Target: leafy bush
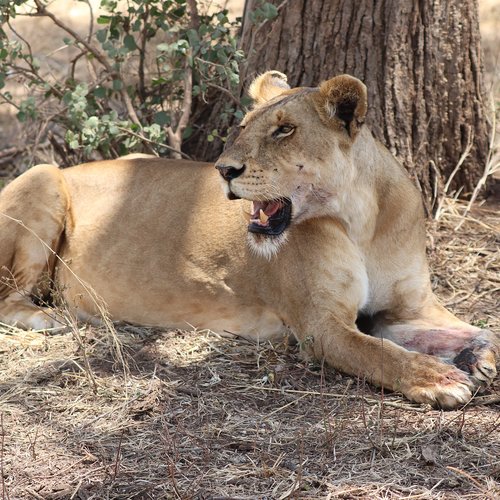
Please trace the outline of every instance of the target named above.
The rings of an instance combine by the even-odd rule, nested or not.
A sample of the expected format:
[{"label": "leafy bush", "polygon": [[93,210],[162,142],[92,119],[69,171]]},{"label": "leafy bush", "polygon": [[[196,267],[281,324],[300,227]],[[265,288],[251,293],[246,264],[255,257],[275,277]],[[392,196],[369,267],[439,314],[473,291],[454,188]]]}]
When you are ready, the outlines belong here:
[{"label": "leafy bush", "polygon": [[[88,34],[81,36],[53,13],[44,0],[0,0],[0,100],[15,106],[20,122],[36,124],[38,137],[48,132],[64,163],[73,163],[97,156],[114,157],[135,151],[146,151],[162,155],[169,153],[179,156],[183,139],[189,136],[196,125],[190,122],[192,96],[203,98],[210,88],[216,88],[233,96],[237,95],[239,80],[239,64],[244,58],[237,46],[236,33],[237,23],[229,21],[225,10],[209,14],[200,13],[195,0],[129,0],[125,2],[102,0],[100,6],[103,12],[96,20],[97,26],[92,23],[94,13],[90,10]],[[61,44],[74,53],[67,75],[55,75],[43,68],[31,44],[18,33],[12,19],[22,16],[44,16],[66,33]],[[20,102],[11,92],[13,83],[26,85],[28,92]],[[228,111],[237,115],[241,113],[232,98]],[[212,140],[220,135],[218,130],[212,130],[206,140]]]}]

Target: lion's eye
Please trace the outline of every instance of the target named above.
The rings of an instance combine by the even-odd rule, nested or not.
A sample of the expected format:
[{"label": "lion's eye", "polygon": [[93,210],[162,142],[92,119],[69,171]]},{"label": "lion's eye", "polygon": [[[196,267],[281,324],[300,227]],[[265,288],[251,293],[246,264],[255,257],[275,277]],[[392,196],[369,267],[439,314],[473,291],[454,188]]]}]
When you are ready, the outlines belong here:
[{"label": "lion's eye", "polygon": [[284,137],[290,135],[295,129],[296,128],[292,125],[287,124],[279,126],[273,133],[274,138]]}]

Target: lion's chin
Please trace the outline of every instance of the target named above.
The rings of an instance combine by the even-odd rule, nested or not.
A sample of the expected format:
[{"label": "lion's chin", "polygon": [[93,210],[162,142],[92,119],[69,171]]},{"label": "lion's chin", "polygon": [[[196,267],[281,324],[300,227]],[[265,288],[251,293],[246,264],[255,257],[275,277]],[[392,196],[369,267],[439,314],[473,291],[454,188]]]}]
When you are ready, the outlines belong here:
[{"label": "lion's chin", "polygon": [[288,231],[284,231],[278,236],[266,236],[266,235],[248,232],[248,244],[253,253],[261,257],[263,257],[269,260],[277,255],[281,248],[286,243],[288,236]]}]

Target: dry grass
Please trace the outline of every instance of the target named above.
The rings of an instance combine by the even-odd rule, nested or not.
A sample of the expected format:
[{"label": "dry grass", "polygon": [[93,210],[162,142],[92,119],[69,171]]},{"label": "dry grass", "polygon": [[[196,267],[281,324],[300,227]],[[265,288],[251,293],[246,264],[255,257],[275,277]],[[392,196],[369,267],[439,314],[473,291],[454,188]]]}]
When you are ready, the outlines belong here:
[{"label": "dry grass", "polygon": [[[500,383],[464,409],[444,413],[423,405],[413,405],[398,394],[384,394],[360,381],[301,361],[295,347],[251,344],[245,341],[222,339],[208,332],[182,332],[124,326],[117,330],[129,358],[130,372],[126,377],[113,360],[112,350],[104,332],[89,326],[80,330],[86,353],[73,333],[47,335],[5,328],[0,329],[0,412],[2,416],[0,448],[3,499],[128,499],[197,498],[202,499],[301,498],[498,498],[500,494]],[[453,231],[465,206],[449,201],[439,222],[430,223],[429,253],[434,271],[434,287],[447,306],[467,320],[499,329],[500,325],[500,267],[498,236],[500,218],[497,207],[474,208],[458,232]],[[84,353],[91,364],[96,389],[84,366]]]}]

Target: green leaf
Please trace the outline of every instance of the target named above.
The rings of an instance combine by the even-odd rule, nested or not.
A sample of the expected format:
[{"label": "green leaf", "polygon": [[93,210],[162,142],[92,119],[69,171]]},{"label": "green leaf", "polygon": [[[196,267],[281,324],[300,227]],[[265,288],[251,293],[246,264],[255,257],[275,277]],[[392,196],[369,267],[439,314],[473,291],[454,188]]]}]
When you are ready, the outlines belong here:
[{"label": "green leaf", "polygon": [[200,28],[199,29],[199,35],[203,37],[203,36],[207,34],[209,30],[209,26],[205,24],[201,24]]},{"label": "green leaf", "polygon": [[99,124],[99,120],[97,116],[91,116],[86,120],[85,125],[87,127],[90,129],[97,129]]},{"label": "green leaf", "polygon": [[197,30],[191,29],[186,32],[186,33],[189,43],[193,48],[197,48],[199,46],[200,40]]},{"label": "green leaf", "polygon": [[107,40],[108,33],[108,29],[106,28],[96,31],[95,35],[98,41],[102,44]]},{"label": "green leaf", "polygon": [[135,40],[133,36],[129,34],[127,34],[124,38],[123,43],[126,48],[130,51],[134,51],[135,50],[138,48],[136,44]]},{"label": "green leaf", "polygon": [[261,7],[261,9],[266,19],[270,20],[278,16],[278,11],[275,5],[272,4],[267,2]]},{"label": "green leaf", "polygon": [[101,4],[100,6],[105,9],[109,12],[114,12],[117,6],[117,1],[115,0],[101,0]]},{"label": "green leaf", "polygon": [[107,90],[105,87],[99,86],[94,89],[93,94],[95,97],[100,99],[105,98],[107,94]]},{"label": "green leaf", "polygon": [[228,58],[223,49],[221,49],[217,51],[217,56],[218,62],[222,64],[226,64],[228,62]]},{"label": "green leaf", "polygon": [[182,139],[187,139],[192,135],[193,131],[192,127],[191,126],[187,126],[184,131],[182,135]]},{"label": "green leaf", "polygon": [[103,25],[108,24],[109,24],[111,20],[111,16],[102,15],[97,18],[97,24]]},{"label": "green leaf", "polygon": [[171,119],[169,115],[165,112],[161,111],[156,113],[155,114],[153,118],[154,123],[155,123],[161,126],[167,126],[171,123]]},{"label": "green leaf", "polygon": [[118,91],[122,90],[123,88],[123,83],[121,80],[117,79],[116,79],[112,81],[113,90]]}]

